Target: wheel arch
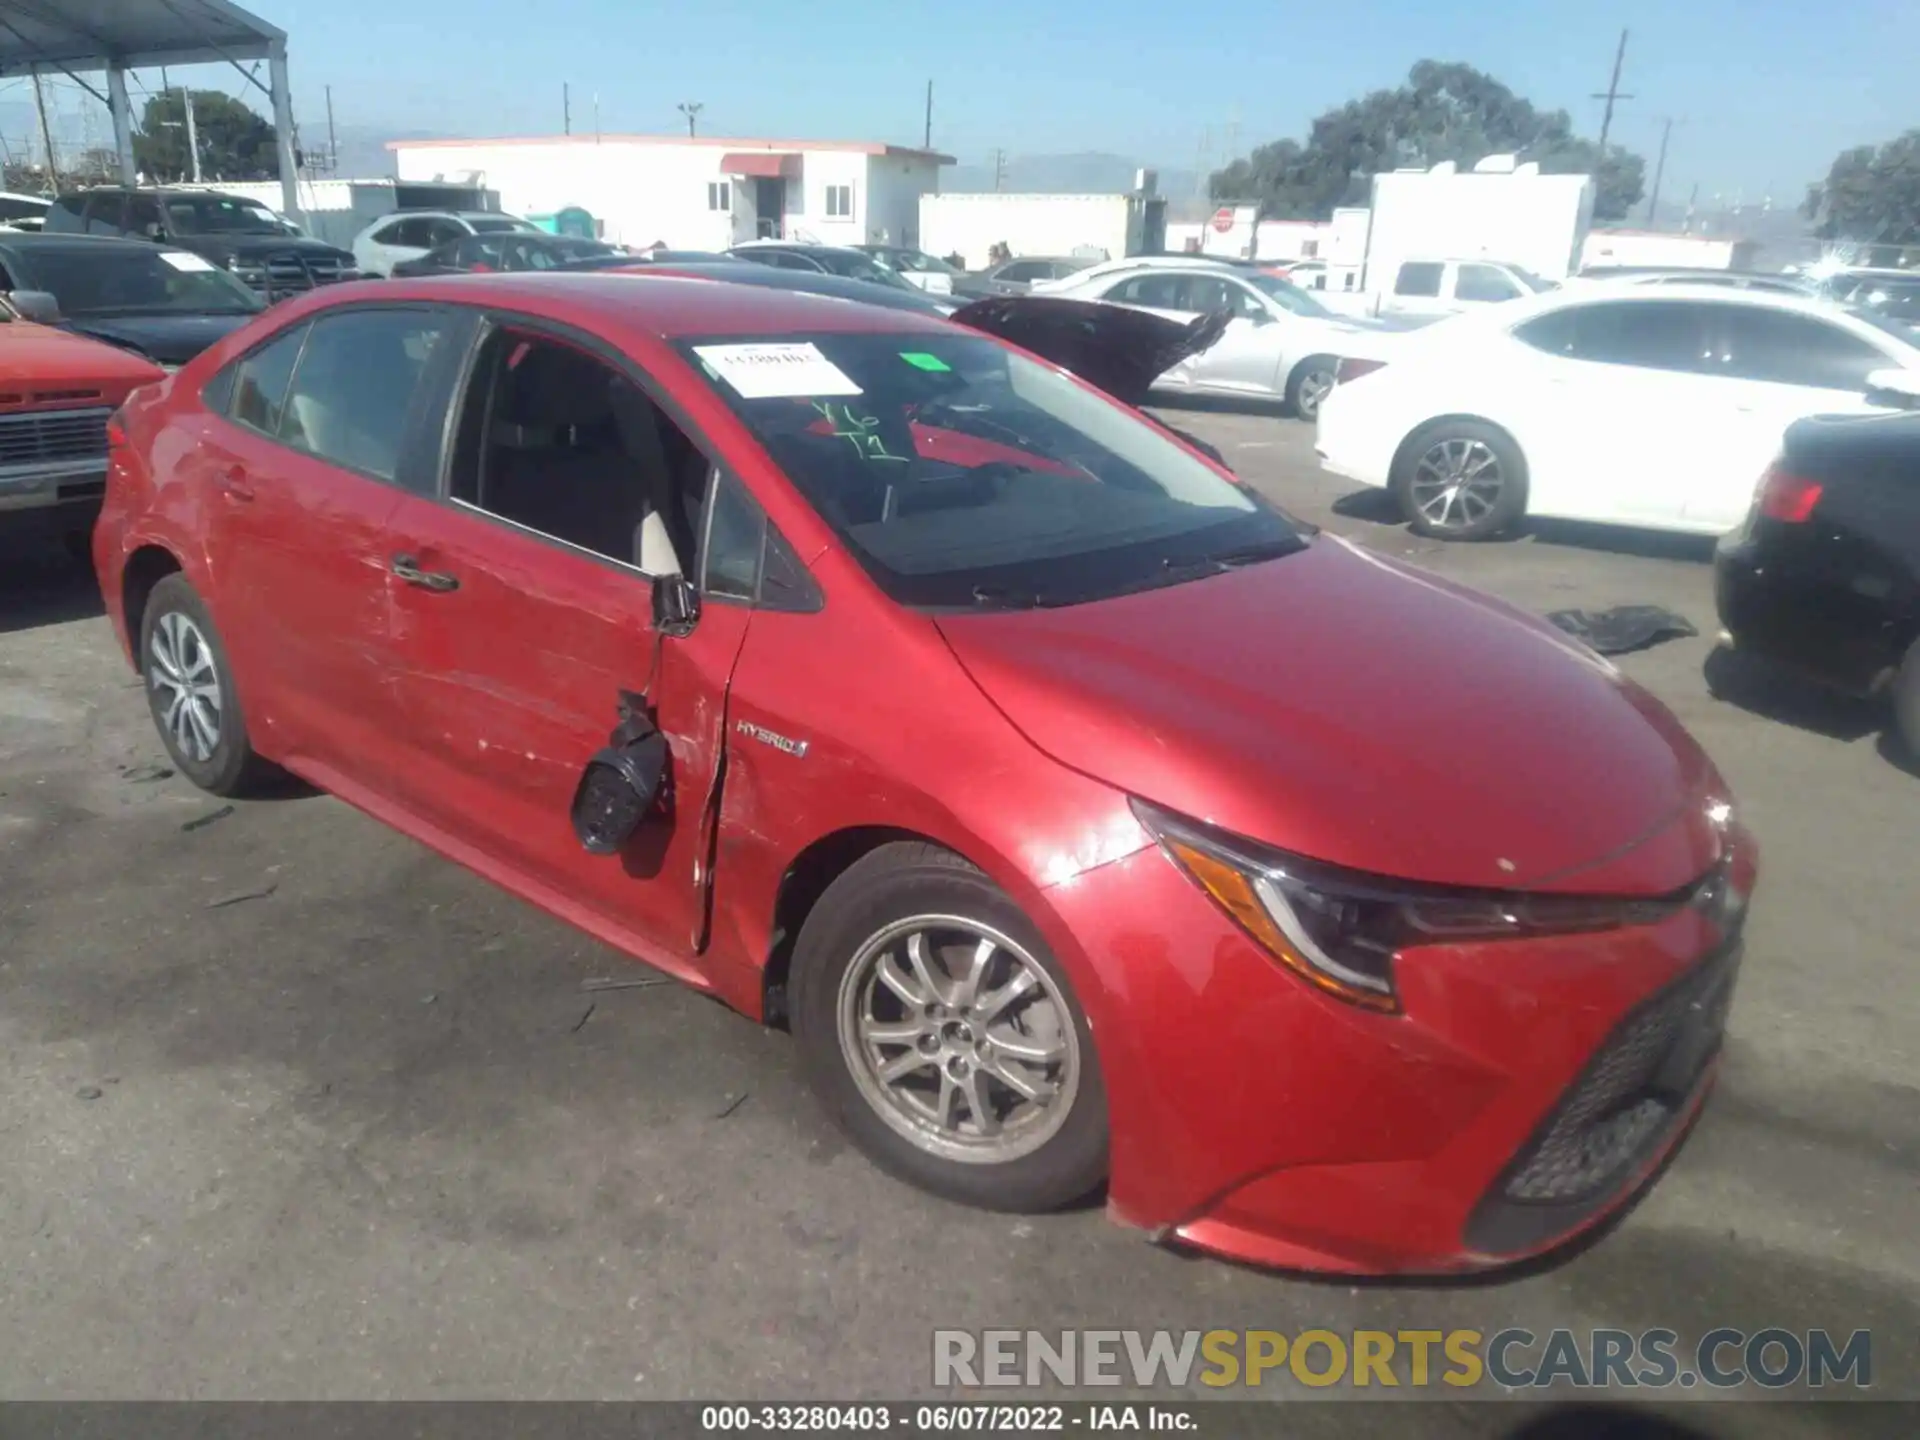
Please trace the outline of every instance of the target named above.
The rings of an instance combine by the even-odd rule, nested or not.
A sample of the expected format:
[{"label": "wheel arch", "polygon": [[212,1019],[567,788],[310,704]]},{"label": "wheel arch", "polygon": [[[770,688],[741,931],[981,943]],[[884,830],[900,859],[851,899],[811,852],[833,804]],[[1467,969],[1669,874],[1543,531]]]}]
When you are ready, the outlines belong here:
[{"label": "wheel arch", "polygon": [[134,548],[122,566],[120,581],[121,604],[125,622],[129,651],[137,666],[139,662],[139,647],[146,606],[154,588],[168,575],[184,572],[185,567],[173,551],[160,544],[146,543]]},{"label": "wheel arch", "polygon": [[1332,352],[1316,350],[1305,355],[1288,369],[1282,385],[1283,396],[1291,396],[1297,383],[1315,362],[1325,362],[1332,367],[1337,367],[1340,357]]},{"label": "wheel arch", "polygon": [[844,872],[873,851],[892,843],[913,842],[935,845],[977,865],[977,861],[940,837],[905,827],[873,824],[843,827],[814,838],[791,860],[781,875],[775,894],[767,954],[761,977],[762,1021],[776,1028],[787,1028],[786,988],[795,942],[810,913],[828,889]]}]

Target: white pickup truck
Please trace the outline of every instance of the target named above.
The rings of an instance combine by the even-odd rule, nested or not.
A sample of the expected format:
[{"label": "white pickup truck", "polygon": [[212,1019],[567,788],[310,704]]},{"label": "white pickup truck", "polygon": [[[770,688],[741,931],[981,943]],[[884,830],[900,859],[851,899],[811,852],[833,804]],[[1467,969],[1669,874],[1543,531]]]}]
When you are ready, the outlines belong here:
[{"label": "white pickup truck", "polygon": [[1379,277],[1387,282],[1382,289],[1348,292],[1315,290],[1314,296],[1336,312],[1364,316],[1394,316],[1417,320],[1432,320],[1488,304],[1500,303],[1556,288],[1556,283],[1511,263],[1482,259],[1415,259],[1401,262],[1390,274]]}]

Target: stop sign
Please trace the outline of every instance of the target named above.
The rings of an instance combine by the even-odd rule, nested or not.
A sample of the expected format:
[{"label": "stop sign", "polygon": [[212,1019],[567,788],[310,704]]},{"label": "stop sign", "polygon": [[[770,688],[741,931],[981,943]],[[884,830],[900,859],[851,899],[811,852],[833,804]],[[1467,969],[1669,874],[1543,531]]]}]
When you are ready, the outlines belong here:
[{"label": "stop sign", "polygon": [[1233,228],[1234,220],[1234,213],[1229,207],[1220,207],[1214,214],[1211,221],[1212,227],[1216,232],[1223,234],[1227,233]]}]

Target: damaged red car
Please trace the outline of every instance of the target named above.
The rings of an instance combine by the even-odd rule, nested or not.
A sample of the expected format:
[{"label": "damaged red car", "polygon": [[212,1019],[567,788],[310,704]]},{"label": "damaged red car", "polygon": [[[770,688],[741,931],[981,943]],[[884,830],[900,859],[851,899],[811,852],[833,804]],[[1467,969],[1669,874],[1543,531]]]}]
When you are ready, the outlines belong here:
[{"label": "damaged red car", "polygon": [[285,304],[130,401],[118,415],[96,559],[113,618],[177,767],[220,795],[288,769],[571,923],[757,1019],[790,1027],[823,1105],[878,1165],[945,1197],[1004,1210],[1046,1210],[1102,1194],[1113,1216],[1156,1237],[1275,1266],[1373,1273],[1463,1270],[1549,1250],[1626,1202],[1685,1134],[1712,1080],[1757,859],[1715,768],[1664,707],[1545,622],[1296,522],[1171,433],[1099,389],[1097,343],[1068,364],[940,319],[707,280],[580,274],[341,285]]}]

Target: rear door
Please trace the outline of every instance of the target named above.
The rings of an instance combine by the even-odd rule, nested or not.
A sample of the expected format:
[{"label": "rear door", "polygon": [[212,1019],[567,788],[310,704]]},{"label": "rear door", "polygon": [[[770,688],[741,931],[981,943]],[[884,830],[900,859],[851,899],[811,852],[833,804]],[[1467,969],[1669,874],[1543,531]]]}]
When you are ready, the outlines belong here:
[{"label": "rear door", "polygon": [[386,561],[387,526],[408,484],[419,484],[435,452],[434,404],[424,382],[443,346],[458,343],[458,314],[418,306],[333,311],[285,332],[233,364],[224,415],[213,419],[193,461],[210,511],[208,526],[216,579],[214,603],[254,719],[274,736],[273,751],[320,782],[379,788],[386,778],[397,713],[391,686]]},{"label": "rear door", "polygon": [[1864,414],[1879,408],[1867,401],[1867,375],[1897,362],[1863,338],[1840,325],[1812,315],[1732,302],[1715,308],[1718,322],[1709,345],[1705,369],[1723,395],[1727,413],[1717,453],[1706,457],[1689,487],[1684,514],[1695,528],[1724,532],[1739,524],[1749,508],[1759,478],[1778,452],[1789,425],[1814,414]]},{"label": "rear door", "polygon": [[1722,448],[1734,414],[1732,399],[1700,369],[1713,334],[1711,303],[1637,296],[1565,306],[1514,328],[1513,337],[1546,355],[1545,364],[1515,368],[1505,413],[1512,418],[1529,466],[1531,512],[1612,523],[1670,526],[1680,523],[1694,479]]},{"label": "rear door", "polygon": [[[463,381],[451,452],[437,493],[405,499],[392,519],[387,549],[405,762],[398,785],[401,803],[483,867],[599,934],[681,968],[704,945],[705,905],[725,748],[728,683],[751,617],[762,524],[758,507],[662,407],[650,380],[601,340],[523,317],[497,316]],[[571,804],[583,767],[607,744],[624,699],[646,692],[670,749],[668,788],[659,812],[617,856],[588,854],[571,826]],[[640,562],[704,577],[704,609],[691,634],[670,638],[653,630],[651,578]],[[666,552],[634,540],[656,513],[670,532]],[[626,388],[620,421],[606,407],[616,376]],[[551,367],[535,384],[532,366]]]}]

